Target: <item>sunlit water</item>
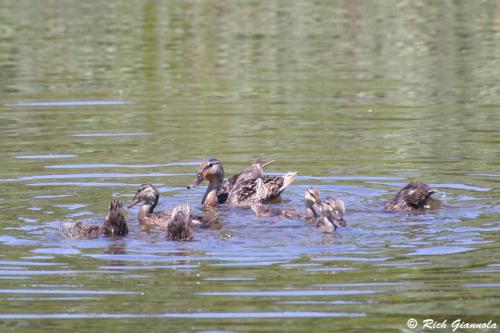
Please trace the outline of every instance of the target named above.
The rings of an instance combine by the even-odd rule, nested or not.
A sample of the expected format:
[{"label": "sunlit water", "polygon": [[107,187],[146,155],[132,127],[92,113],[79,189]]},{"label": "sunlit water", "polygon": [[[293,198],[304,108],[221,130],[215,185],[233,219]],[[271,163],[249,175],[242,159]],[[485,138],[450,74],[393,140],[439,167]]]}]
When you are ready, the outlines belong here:
[{"label": "sunlit water", "polygon": [[[280,2],[109,2],[104,3],[5,1],[0,16],[0,188],[0,330],[51,331],[71,330],[240,331],[406,331],[408,319],[495,321],[499,324],[500,237],[499,72],[500,13],[495,2]],[[142,232],[136,221],[137,208],[128,211],[130,235],[123,239],[66,239],[58,232],[63,222],[79,220],[100,222],[111,198],[129,202],[139,184],[151,181],[161,189],[160,211],[188,201],[198,211],[204,188],[186,189],[201,160],[210,155],[222,160],[228,176],[240,170],[259,157],[276,160],[266,171],[273,173],[296,171],[301,175],[285,193],[279,206],[303,209],[303,192],[311,185],[346,202],[349,226],[330,236],[300,219],[256,218],[251,211],[221,207],[221,223],[213,228],[196,231],[192,242],[167,242],[164,234]],[[421,213],[384,213],[383,204],[411,179],[423,180],[439,190],[442,209]]]}]

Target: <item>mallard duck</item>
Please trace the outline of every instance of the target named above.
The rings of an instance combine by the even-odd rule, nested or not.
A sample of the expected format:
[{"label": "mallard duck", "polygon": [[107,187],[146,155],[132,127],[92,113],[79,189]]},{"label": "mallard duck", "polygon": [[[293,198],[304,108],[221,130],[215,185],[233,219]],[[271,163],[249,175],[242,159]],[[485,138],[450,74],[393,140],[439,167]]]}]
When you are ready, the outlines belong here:
[{"label": "mallard duck", "polygon": [[345,218],[345,205],[343,200],[332,197],[328,197],[322,201],[320,198],[320,190],[312,187],[305,191],[304,197],[305,203],[310,215],[312,213],[313,217],[317,219],[317,227],[328,233],[332,233],[339,227],[344,227],[348,224]]},{"label": "mallard duck", "polygon": [[[127,208],[130,208],[143,201],[143,203],[139,210],[138,219],[141,225],[159,227],[168,229],[173,220],[174,215],[174,211],[167,211],[153,212],[159,200],[160,194],[157,188],[151,184],[147,183],[141,185],[138,189],[132,201]],[[218,214],[212,212],[199,216],[191,214],[189,208],[189,228],[194,227],[206,227],[216,222],[218,218]],[[178,206],[178,211],[181,211],[180,206]],[[181,210],[186,211],[186,206]],[[188,234],[187,229],[185,234]]]},{"label": "mallard duck", "polygon": [[113,199],[109,206],[105,216],[103,225],[99,226],[95,224],[86,225],[80,221],[73,223],[66,223],[63,227],[62,232],[66,237],[73,238],[79,237],[88,238],[96,238],[101,235],[107,237],[113,237],[126,236],[128,233],[128,228],[126,219],[123,213],[122,203]]},{"label": "mallard duck", "polygon": [[237,207],[248,208],[255,204],[272,200],[278,198],[285,188],[291,184],[297,175],[297,172],[289,172],[283,176],[277,176],[263,175],[263,168],[272,162],[264,163],[260,160],[255,161],[252,165],[245,169],[241,172],[227,179],[224,179],[224,170],[221,162],[218,159],[210,158],[203,161],[200,166],[196,177],[189,188],[199,185],[203,180],[207,180],[209,184],[202,201],[203,206],[213,207],[226,202],[233,206]]},{"label": "mallard duck", "polygon": [[437,192],[437,190],[424,183],[420,182],[414,182],[412,181],[399,191],[392,200],[386,203],[385,208],[386,211],[392,211],[415,210],[426,208],[429,208],[429,200],[431,199],[431,195]]}]

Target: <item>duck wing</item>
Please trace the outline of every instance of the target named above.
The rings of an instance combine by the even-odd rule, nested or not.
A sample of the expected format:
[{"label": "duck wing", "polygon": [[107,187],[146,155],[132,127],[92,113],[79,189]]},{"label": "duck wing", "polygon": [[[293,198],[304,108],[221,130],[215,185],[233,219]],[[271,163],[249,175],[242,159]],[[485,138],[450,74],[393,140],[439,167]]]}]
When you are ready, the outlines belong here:
[{"label": "duck wing", "polygon": [[283,176],[278,176],[264,175],[263,178],[264,186],[266,187],[267,195],[266,200],[271,200],[275,199],[280,196],[280,195],[295,179],[297,175],[297,172],[289,172]]}]

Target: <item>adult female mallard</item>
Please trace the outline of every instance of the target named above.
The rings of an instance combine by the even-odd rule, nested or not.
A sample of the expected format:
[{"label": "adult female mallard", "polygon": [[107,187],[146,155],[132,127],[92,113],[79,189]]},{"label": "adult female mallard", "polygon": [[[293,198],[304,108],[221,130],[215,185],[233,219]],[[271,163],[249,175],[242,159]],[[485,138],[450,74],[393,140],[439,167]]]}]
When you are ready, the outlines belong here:
[{"label": "adult female mallard", "polygon": [[392,200],[386,203],[385,208],[386,211],[392,211],[415,210],[427,208],[430,208],[429,203],[431,199],[431,195],[437,192],[437,190],[424,183],[420,182],[414,182],[412,181],[399,191]]},{"label": "adult female mallard", "polygon": [[201,204],[207,207],[213,207],[226,202],[235,207],[248,208],[256,204],[272,200],[278,198],[285,188],[291,184],[297,175],[297,172],[289,172],[283,176],[263,175],[263,167],[273,162],[264,163],[260,160],[255,161],[253,164],[239,173],[227,179],[224,179],[224,171],[221,161],[215,158],[210,158],[203,161],[198,170],[196,177],[188,188],[197,186],[206,179],[209,183]]},{"label": "adult female mallard", "polygon": [[95,224],[86,225],[80,221],[68,223],[64,224],[61,231],[66,237],[71,238],[83,237],[84,238],[96,238],[101,235],[107,237],[117,237],[126,236],[128,233],[128,228],[126,219],[123,213],[122,203],[113,199],[109,206],[105,216],[103,225],[99,226]]},{"label": "adult female mallard", "polygon": [[[139,208],[138,219],[141,225],[146,226],[152,226],[167,229],[167,238],[174,240],[188,240],[192,238],[192,227],[205,227],[214,223],[218,218],[218,214],[205,214],[201,216],[192,215],[189,205],[185,204],[177,206],[173,211],[167,211],[153,212],[157,205],[160,195],[158,189],[152,184],[147,183],[141,185],[138,189],[132,201],[127,207],[130,208],[141,202],[144,204]],[[179,230],[171,235],[170,235],[170,230]]]}]

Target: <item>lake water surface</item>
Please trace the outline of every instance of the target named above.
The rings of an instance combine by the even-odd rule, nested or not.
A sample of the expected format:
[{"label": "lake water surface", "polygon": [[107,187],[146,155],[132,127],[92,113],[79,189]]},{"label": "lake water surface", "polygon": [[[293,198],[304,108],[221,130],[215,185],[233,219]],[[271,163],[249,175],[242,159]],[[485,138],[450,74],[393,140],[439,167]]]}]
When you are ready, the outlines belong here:
[{"label": "lake water surface", "polygon": [[[407,319],[462,320],[500,323],[500,84],[500,7],[496,1],[179,1],[160,2],[84,1],[9,1],[2,1],[0,20],[0,332],[12,331],[208,331],[407,332]],[[192,242],[168,242],[163,234],[142,232],[136,220],[137,208],[128,211],[130,235],[123,239],[64,239],[58,231],[65,220],[101,221],[111,198],[129,202],[140,183],[153,182],[161,191],[159,209],[169,209],[185,201],[198,211],[204,188],[186,190],[201,160],[210,155],[221,159],[229,176],[250,164],[256,157],[277,161],[266,169],[273,174],[297,170],[300,176],[285,192],[280,206],[303,209],[303,192],[311,185],[346,202],[349,226],[330,236],[299,219],[256,218],[251,211],[222,207],[220,226],[197,231]],[[383,203],[410,180],[422,180],[437,188],[443,209],[416,214],[383,212]]]}]

